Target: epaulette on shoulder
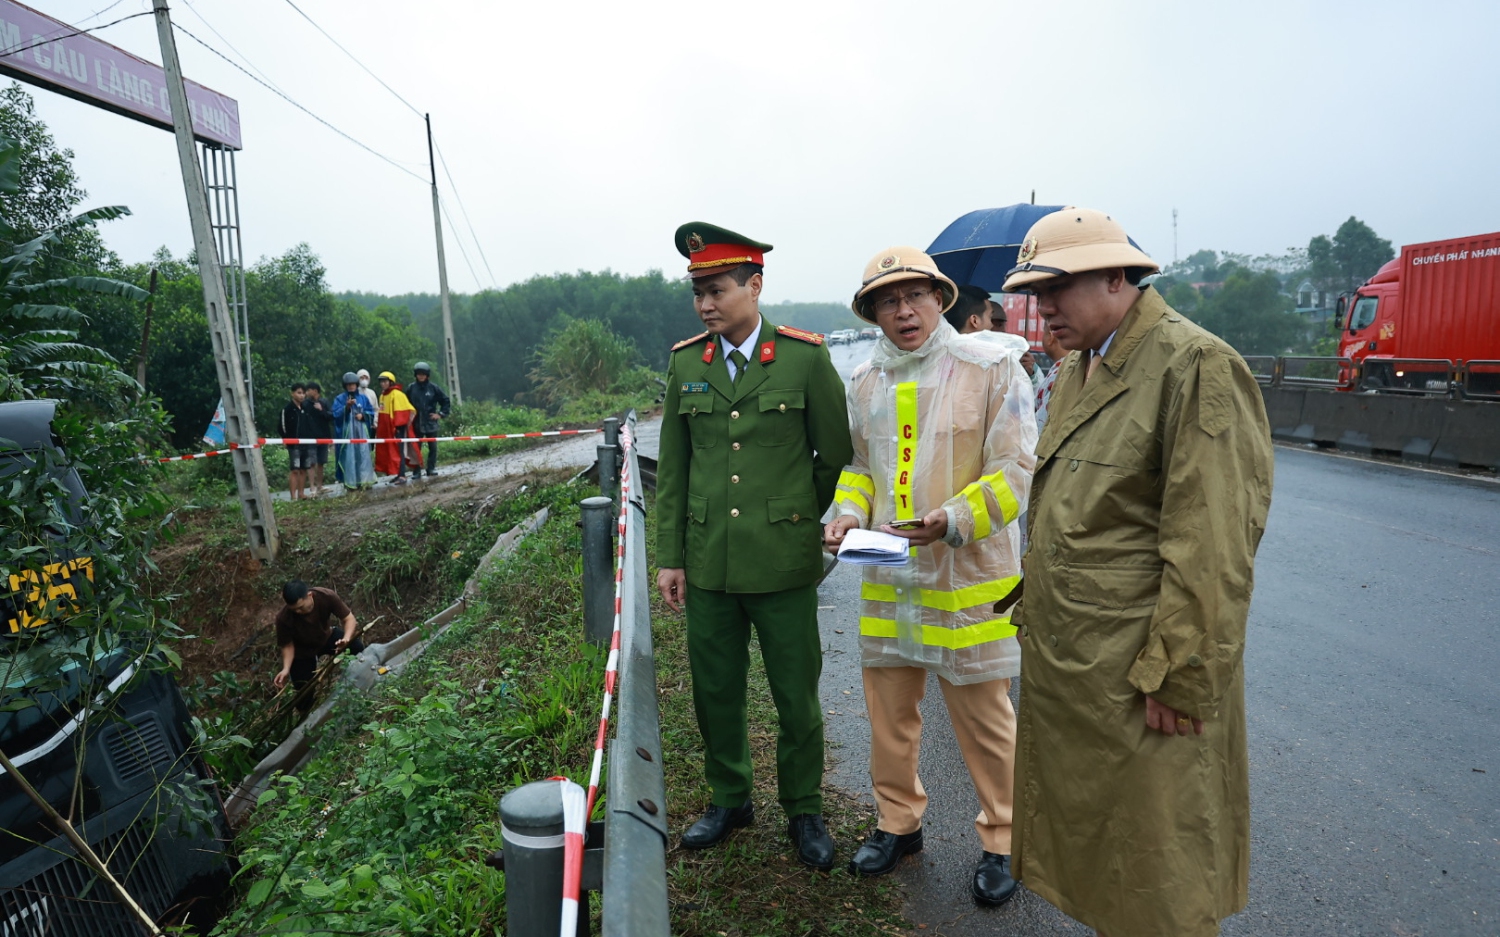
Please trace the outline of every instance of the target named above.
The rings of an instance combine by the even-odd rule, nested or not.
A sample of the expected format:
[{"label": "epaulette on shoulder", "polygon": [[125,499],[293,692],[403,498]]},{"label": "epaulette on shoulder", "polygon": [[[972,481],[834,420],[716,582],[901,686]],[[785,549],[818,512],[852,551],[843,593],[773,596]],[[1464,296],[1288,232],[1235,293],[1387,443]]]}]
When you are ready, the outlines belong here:
[{"label": "epaulette on shoulder", "polygon": [[675,352],[698,343],[708,337],[710,333],[706,331],[696,336],[681,341],[672,346],[671,352]]},{"label": "epaulette on shoulder", "polygon": [[776,328],[777,333],[792,338],[814,345],[821,345],[825,342],[823,335],[789,326],[781,325]]}]

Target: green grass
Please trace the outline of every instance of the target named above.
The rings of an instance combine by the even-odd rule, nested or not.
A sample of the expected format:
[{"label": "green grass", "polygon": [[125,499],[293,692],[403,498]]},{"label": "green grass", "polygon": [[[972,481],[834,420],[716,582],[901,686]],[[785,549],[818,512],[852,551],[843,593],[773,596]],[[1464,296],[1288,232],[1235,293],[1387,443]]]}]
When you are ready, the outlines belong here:
[{"label": "green grass", "polygon": [[[504,933],[504,876],[484,866],[481,858],[500,844],[498,805],[502,793],[529,781],[558,774],[586,778],[602,683],[602,656],[581,643],[578,500],[593,492],[575,486],[557,493],[553,518],[484,581],[479,602],[378,697],[355,704],[325,736],[318,756],[296,777],[279,780],[238,840],[245,869],[238,878],[238,903],[214,933],[497,935]],[[774,792],[774,713],[758,659],[751,672],[751,726],[761,820],[719,848],[691,854],[676,847],[677,835],[707,804],[681,617],[667,611],[657,598],[653,613],[671,832],[668,863],[673,932],[681,937],[757,937],[761,935],[865,935],[909,933],[900,916],[900,890],[891,880],[859,881],[840,869],[828,875],[804,869],[791,854]],[[866,834],[873,820],[868,810],[836,790],[827,789],[824,809],[843,858]]]}]

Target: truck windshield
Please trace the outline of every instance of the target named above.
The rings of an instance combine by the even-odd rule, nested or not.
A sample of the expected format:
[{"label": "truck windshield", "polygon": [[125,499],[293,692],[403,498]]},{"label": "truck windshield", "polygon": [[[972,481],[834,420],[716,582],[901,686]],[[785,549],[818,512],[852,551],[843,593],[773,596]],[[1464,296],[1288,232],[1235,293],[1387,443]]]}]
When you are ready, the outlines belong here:
[{"label": "truck windshield", "polygon": [[1356,331],[1367,327],[1375,321],[1379,297],[1365,296],[1357,299],[1351,314],[1349,326],[1349,331]]}]

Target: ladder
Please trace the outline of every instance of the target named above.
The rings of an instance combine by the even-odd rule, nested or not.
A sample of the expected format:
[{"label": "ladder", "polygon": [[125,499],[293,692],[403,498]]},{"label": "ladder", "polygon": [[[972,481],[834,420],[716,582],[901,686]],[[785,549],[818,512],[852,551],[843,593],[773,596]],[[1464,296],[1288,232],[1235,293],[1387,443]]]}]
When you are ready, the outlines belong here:
[{"label": "ladder", "polygon": [[244,269],[234,150],[206,142],[200,142],[202,153],[201,163],[209,209],[210,225],[216,244],[225,283],[228,311],[234,324],[247,399],[252,413],[254,409],[253,368],[251,361],[245,274]]}]

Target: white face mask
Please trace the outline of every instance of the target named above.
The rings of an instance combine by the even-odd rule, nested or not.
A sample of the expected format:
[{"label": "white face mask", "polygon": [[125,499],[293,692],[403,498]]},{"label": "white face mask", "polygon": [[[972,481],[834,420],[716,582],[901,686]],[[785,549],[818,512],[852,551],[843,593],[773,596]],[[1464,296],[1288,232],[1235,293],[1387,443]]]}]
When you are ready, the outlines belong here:
[{"label": "white face mask", "polygon": [[367,388],[370,382],[368,378],[360,378],[359,383],[360,388]]}]

